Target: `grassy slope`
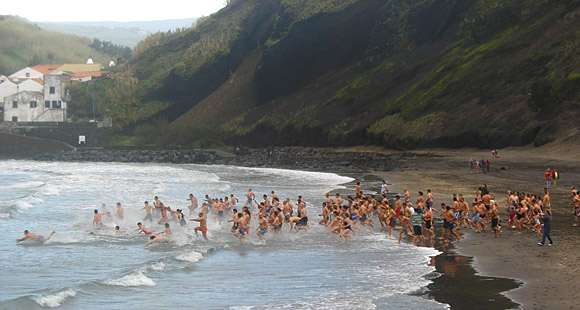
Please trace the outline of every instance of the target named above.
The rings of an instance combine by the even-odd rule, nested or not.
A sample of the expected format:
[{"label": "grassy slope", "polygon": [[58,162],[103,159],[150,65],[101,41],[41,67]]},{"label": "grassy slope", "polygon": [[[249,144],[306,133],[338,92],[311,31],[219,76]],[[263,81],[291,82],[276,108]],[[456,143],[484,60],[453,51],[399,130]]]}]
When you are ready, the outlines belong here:
[{"label": "grassy slope", "polygon": [[104,64],[108,64],[110,57],[95,51],[88,46],[91,42],[91,39],[61,33],[44,30],[33,24],[24,21],[14,17],[6,16],[0,16],[0,74],[8,75],[27,66],[41,64],[78,63],[85,63],[88,58],[92,57],[95,62],[99,62]]},{"label": "grassy slope", "polygon": [[[501,146],[548,142],[571,127],[577,127],[580,78],[579,64],[580,20],[579,1],[561,2],[521,0],[450,0],[330,1],[286,0],[282,1],[239,1],[212,17],[206,24],[212,27],[196,29],[166,38],[164,42],[149,49],[132,63],[137,70],[159,70],[150,75],[142,74],[143,85],[156,82],[155,88],[145,87],[156,99],[192,107],[176,124],[219,126],[237,143],[261,145],[276,144],[350,145],[368,143],[397,147],[438,146]],[[206,94],[195,97],[204,81],[212,81],[213,86],[203,90]],[[254,26],[258,15],[261,19],[261,27]],[[257,45],[241,44],[257,39]],[[183,112],[168,118],[177,119]]]}]

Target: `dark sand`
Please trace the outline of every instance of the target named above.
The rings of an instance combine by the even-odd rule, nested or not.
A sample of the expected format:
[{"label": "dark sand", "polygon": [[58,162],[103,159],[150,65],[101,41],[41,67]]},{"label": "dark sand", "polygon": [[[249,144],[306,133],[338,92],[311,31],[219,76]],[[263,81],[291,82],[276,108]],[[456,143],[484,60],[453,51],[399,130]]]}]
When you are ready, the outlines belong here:
[{"label": "dark sand", "polygon": [[[578,187],[580,183],[580,166],[577,165],[578,157],[569,154],[580,154],[573,151],[557,153],[553,150],[526,148],[500,150],[500,159],[491,159],[491,152],[479,150],[432,150],[420,153],[427,156],[412,157],[402,161],[400,172],[373,172],[380,178],[384,178],[391,184],[390,191],[401,192],[403,187],[408,187],[413,202],[416,198],[418,189],[425,192],[429,188],[434,193],[436,207],[442,202],[452,204],[452,193],[463,194],[467,201],[472,201],[479,186],[485,182],[491,193],[500,204],[504,235],[495,239],[490,229],[482,233],[478,234],[470,230],[462,229],[465,238],[454,244],[458,253],[473,258],[473,264],[480,276],[515,279],[524,283],[520,288],[503,293],[525,309],[578,309],[578,303],[575,299],[579,292],[580,284],[575,278],[575,274],[580,270],[580,261],[578,257],[580,242],[580,227],[572,227],[573,221],[569,196],[571,184]],[[508,189],[540,195],[545,185],[544,173],[547,168],[557,168],[561,175],[557,188],[551,190],[553,221],[552,236],[556,246],[537,246],[540,238],[536,233],[524,231],[522,235],[517,235],[515,230],[508,227],[505,203]],[[491,162],[491,172],[487,174],[470,174],[468,163],[470,158],[477,159],[488,158]],[[449,286],[450,298],[470,298],[462,295],[462,290]],[[456,309],[469,306],[456,305]],[[510,170],[499,170],[503,166]],[[491,304],[480,308],[488,308]]]}]

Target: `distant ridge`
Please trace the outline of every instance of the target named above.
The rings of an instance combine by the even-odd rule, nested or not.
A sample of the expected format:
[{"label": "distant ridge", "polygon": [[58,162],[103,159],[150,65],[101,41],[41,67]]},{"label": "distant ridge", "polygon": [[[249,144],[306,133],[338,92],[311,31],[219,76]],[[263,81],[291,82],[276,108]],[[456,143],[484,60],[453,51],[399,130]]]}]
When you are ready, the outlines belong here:
[{"label": "distant ridge", "polygon": [[190,27],[195,23],[198,18],[190,18],[186,19],[180,19],[149,21],[142,21],[120,22],[110,21],[88,22],[41,22],[35,23],[40,27],[49,30],[56,31],[83,36],[104,41],[109,41],[115,44],[133,47],[141,40],[147,37],[149,34],[157,32],[165,32],[171,30]]}]

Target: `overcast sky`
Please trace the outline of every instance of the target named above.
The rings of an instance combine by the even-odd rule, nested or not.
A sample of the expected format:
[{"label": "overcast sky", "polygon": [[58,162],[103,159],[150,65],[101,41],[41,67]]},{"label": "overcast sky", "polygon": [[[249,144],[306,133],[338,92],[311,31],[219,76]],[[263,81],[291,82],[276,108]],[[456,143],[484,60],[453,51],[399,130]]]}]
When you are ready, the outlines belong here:
[{"label": "overcast sky", "polygon": [[29,0],[25,1],[7,0],[0,5],[0,15],[17,15],[33,22],[68,22],[91,21],[144,21],[191,18],[209,15],[224,7],[224,0],[166,0],[156,1],[142,0],[138,1],[132,0],[98,0],[94,1],[70,0]]}]

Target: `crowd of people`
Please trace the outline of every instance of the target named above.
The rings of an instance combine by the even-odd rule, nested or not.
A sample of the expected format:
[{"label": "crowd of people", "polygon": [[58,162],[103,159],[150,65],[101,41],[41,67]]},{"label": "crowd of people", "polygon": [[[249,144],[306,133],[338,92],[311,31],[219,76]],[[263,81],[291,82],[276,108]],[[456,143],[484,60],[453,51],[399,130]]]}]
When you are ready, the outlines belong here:
[{"label": "crowd of people", "polygon": [[[460,229],[472,229],[478,233],[492,231],[495,238],[503,234],[499,200],[491,195],[485,183],[479,187],[471,204],[462,194],[453,194],[451,205],[441,203],[436,207],[434,194],[428,189],[424,192],[418,190],[416,199],[411,200],[411,193],[404,187],[402,193],[390,197],[387,183],[383,179],[379,195],[367,195],[362,191],[360,182],[357,182],[354,195],[343,198],[338,192],[333,195],[328,193],[322,207],[319,224],[327,227],[328,231],[343,239],[349,239],[362,230],[375,231],[376,221],[380,226],[380,231],[391,237],[398,231],[398,242],[407,237],[411,239],[414,245],[433,245],[436,239],[445,242],[461,239]],[[273,190],[269,195],[263,194],[260,203],[254,192],[250,188],[245,196],[245,202],[241,203],[235,195],[222,198],[211,198],[207,194],[200,207],[196,197],[191,193],[188,198],[189,216],[198,215],[188,220],[200,224],[192,230],[208,241],[208,217],[220,224],[225,221],[232,224],[230,232],[243,244],[244,240],[253,234],[262,240],[267,233],[283,234],[283,226],[289,231],[309,230],[306,202],[299,195],[295,206],[288,197],[282,201]],[[537,195],[508,190],[505,207],[507,226],[521,234],[524,230],[537,233],[542,239],[539,244],[544,245],[546,238],[553,244],[550,233],[551,229],[551,200],[549,191],[546,187],[542,195]],[[156,195],[151,203],[145,201],[141,209],[146,216],[137,224],[136,232],[146,234],[150,239],[144,246],[166,242],[172,233],[171,224],[186,227],[188,222],[182,209],[174,209],[164,204]],[[92,224],[98,230],[106,227],[105,219],[123,221],[124,217],[124,209],[121,203],[117,203],[115,212],[109,211],[105,205],[101,205],[101,210],[95,209]],[[572,186],[571,194],[574,219],[574,226],[578,226],[580,214],[580,193]],[[26,230],[23,238],[17,239],[18,242],[29,239],[42,243],[46,242],[54,233],[46,238]],[[437,219],[443,222],[441,233],[437,238],[434,228]],[[159,224],[164,229],[156,233],[145,227]],[[120,226],[114,225],[115,234],[122,234]],[[256,219],[257,224],[252,225],[252,219]],[[97,230],[91,234],[100,234]]]}]

